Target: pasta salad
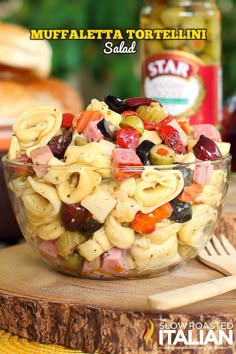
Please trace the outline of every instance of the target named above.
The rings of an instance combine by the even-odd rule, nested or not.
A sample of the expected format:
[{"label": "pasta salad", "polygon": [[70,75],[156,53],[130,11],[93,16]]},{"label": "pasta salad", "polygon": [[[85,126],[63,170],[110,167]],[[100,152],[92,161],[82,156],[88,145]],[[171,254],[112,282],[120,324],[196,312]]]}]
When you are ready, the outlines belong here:
[{"label": "pasta salad", "polygon": [[18,117],[13,127],[13,134],[6,162],[12,180],[7,184],[17,200],[17,218],[23,234],[45,261],[60,271],[71,275],[95,278],[132,277],[157,275],[182,263],[184,259],[195,256],[206,244],[214,231],[227,188],[230,160],[230,143],[222,142],[219,132],[214,126],[207,124],[191,125],[188,118],[184,117],[176,119],[167,114],[159,102],[146,97],[136,97],[123,100],[109,94],[103,101],[92,99],[88,107],[77,115],[62,112],[52,107],[38,107],[29,109]]}]

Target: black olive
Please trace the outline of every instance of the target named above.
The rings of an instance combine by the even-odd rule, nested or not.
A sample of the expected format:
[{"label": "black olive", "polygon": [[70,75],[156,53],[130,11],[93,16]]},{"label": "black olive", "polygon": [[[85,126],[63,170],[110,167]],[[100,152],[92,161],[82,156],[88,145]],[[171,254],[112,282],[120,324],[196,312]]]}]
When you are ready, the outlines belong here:
[{"label": "black olive", "polygon": [[178,223],[184,223],[192,219],[192,208],[190,203],[182,202],[175,198],[171,201],[170,202],[173,208],[173,211],[169,219]]},{"label": "black olive", "polygon": [[117,128],[110,122],[104,119],[101,119],[97,124],[98,129],[100,130],[103,135],[111,140],[115,141],[116,137]]},{"label": "black olive", "polygon": [[107,95],[104,99],[105,103],[107,104],[110,109],[118,113],[122,113],[124,111],[129,109],[129,106],[121,99],[115,96],[109,95]]},{"label": "black olive", "polygon": [[189,168],[185,167],[174,167],[174,169],[178,170],[182,173],[184,180],[184,185],[187,186],[191,185],[191,184],[193,180],[193,170]]},{"label": "black olive", "polygon": [[152,142],[148,140],[144,140],[137,148],[136,150],[136,154],[137,154],[144,165],[145,165],[148,160],[149,153],[152,148],[155,144]]},{"label": "black olive", "polygon": [[78,231],[87,235],[91,235],[98,230],[104,225],[100,223],[99,222],[92,218],[86,222],[78,227]]},{"label": "black olive", "polygon": [[85,224],[89,216],[89,211],[83,207],[80,203],[70,204],[62,203],[60,211],[60,214],[62,223],[66,230],[73,231],[77,230],[79,226]]},{"label": "black olive", "polygon": [[59,159],[63,159],[64,155],[64,154],[72,139],[72,132],[70,131],[65,131],[63,134],[55,136],[49,141],[48,145],[52,152],[54,156],[58,158]]},{"label": "black olive", "polygon": [[202,134],[196,144],[194,145],[193,150],[194,153],[197,158],[204,161],[218,159],[222,157],[221,151],[220,150],[217,144],[212,140],[206,136]]}]

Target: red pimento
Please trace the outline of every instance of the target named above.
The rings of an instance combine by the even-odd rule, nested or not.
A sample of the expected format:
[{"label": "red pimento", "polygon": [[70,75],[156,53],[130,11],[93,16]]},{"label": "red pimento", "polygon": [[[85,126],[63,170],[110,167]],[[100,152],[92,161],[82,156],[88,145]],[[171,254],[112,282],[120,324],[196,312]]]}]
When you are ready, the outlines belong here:
[{"label": "red pimento", "polygon": [[161,138],[166,145],[171,148],[178,154],[182,154],[186,153],[186,149],[184,146],[179,133],[176,129],[169,125],[159,125],[156,129]]},{"label": "red pimento", "polygon": [[167,202],[154,210],[153,212],[146,214],[145,214],[140,211],[137,212],[131,224],[132,229],[139,233],[144,234],[152,233],[155,229],[155,224],[161,221],[166,218],[170,217],[173,211],[171,204]]},{"label": "red pimento", "polygon": [[72,123],[73,120],[75,116],[73,115],[75,114],[69,113],[63,113],[62,116],[62,122],[61,127],[63,128],[67,128],[71,127]]},{"label": "red pimento", "polygon": [[163,156],[167,156],[169,153],[167,149],[163,148],[159,148],[155,151],[160,155]]},{"label": "red pimento", "polygon": [[130,128],[122,128],[118,130],[116,136],[116,144],[120,147],[129,149],[134,150],[138,147],[140,134],[139,133],[136,129]]}]

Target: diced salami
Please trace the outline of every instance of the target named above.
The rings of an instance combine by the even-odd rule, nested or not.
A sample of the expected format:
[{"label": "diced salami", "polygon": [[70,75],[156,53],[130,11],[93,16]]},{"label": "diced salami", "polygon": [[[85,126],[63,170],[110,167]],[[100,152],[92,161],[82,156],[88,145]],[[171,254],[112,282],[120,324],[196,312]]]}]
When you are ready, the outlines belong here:
[{"label": "diced salami", "polygon": [[100,271],[107,273],[114,274],[124,274],[128,272],[129,267],[126,255],[125,253],[126,251],[122,249],[115,247],[113,247],[103,255],[101,257],[101,264]]},{"label": "diced salami", "polygon": [[85,128],[83,132],[86,137],[88,142],[98,142],[102,139],[104,138],[104,137],[100,130],[98,129],[97,124],[99,121],[100,120],[96,120],[94,121],[90,121]]},{"label": "diced salami", "polygon": [[219,132],[214,125],[210,124],[200,124],[196,125],[193,125],[192,127],[193,129],[194,139],[198,140],[202,134],[215,141],[216,142],[221,142],[221,137]]},{"label": "diced salami", "polygon": [[[36,164],[43,165],[47,165],[50,159],[54,156],[51,150],[47,144],[46,146],[42,147],[36,149],[31,151],[31,153],[30,153],[33,164],[38,165]],[[40,167],[34,167],[34,170],[37,176],[39,177],[43,177],[47,172],[47,167],[43,166],[38,166]]]},{"label": "diced salami", "polygon": [[141,166],[143,165],[140,159],[134,150],[122,148],[115,148],[112,153],[115,178],[119,180],[123,180],[124,178],[133,177],[137,177],[141,174],[141,170],[137,169],[133,166]]},{"label": "diced salami", "polygon": [[141,160],[135,152],[135,151],[129,149],[121,148],[117,148],[113,150],[113,161],[116,166],[141,166],[142,164]]}]

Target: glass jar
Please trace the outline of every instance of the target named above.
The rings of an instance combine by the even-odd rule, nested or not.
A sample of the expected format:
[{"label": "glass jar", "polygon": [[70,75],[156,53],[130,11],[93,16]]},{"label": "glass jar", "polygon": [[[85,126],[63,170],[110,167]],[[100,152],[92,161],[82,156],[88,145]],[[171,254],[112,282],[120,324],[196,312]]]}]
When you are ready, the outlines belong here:
[{"label": "glass jar", "polygon": [[16,244],[22,237],[20,229],[18,225],[11,205],[7,186],[5,182],[4,176],[3,165],[1,159],[6,153],[6,151],[0,151],[0,191],[1,195],[0,202],[0,213],[1,217],[0,232],[0,244],[4,243],[5,244]]},{"label": "glass jar", "polygon": [[140,20],[141,27],[145,32],[145,39],[141,41],[142,87],[143,95],[157,99],[162,103],[167,112],[175,117],[190,116],[192,124],[207,123],[219,125],[221,121],[222,101],[221,66],[221,35],[220,14],[215,1],[164,0],[147,0],[141,11]]}]

